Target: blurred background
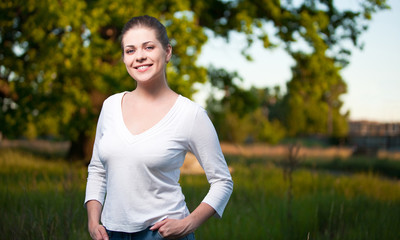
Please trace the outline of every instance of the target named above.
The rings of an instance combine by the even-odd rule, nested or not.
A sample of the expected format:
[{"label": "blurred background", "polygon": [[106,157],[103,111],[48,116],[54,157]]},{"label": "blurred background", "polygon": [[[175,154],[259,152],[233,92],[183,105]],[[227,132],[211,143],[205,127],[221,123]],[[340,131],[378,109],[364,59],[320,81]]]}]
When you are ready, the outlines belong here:
[{"label": "blurred background", "polygon": [[[128,1],[116,0],[5,1],[0,2],[0,160],[1,170],[0,209],[3,215],[0,219],[0,228],[6,239],[88,239],[85,210],[82,206],[86,177],[86,165],[90,159],[97,120],[103,102],[110,94],[135,89],[135,82],[127,73],[121,59],[119,34],[125,22],[134,16],[147,14],[156,17],[166,26],[174,54],[167,70],[167,77],[171,88],[201,104],[207,111],[216,129],[235,183],[235,189],[223,219],[209,221],[195,233],[199,239],[399,239],[400,215],[400,93],[399,43],[400,2],[395,0],[384,1],[302,0],[216,0],[194,1],[180,0]],[[191,210],[201,201],[209,186],[193,156],[189,155],[182,169],[181,183]]]}]

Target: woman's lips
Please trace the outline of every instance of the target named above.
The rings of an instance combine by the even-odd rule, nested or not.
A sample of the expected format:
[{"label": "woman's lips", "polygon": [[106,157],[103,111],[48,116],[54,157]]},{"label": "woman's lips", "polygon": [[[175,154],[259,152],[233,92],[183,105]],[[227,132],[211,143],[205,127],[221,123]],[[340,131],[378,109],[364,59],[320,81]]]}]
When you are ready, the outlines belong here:
[{"label": "woman's lips", "polygon": [[153,64],[148,64],[150,65],[143,65],[135,67],[133,67],[139,71],[139,72],[143,72],[150,68],[152,65]]}]

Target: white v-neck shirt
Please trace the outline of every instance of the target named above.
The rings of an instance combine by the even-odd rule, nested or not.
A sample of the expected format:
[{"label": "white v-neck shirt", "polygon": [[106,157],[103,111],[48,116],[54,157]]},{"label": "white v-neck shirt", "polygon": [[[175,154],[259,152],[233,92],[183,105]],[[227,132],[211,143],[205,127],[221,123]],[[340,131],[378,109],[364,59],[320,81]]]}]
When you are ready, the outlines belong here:
[{"label": "white v-neck shirt", "polygon": [[194,154],[205,171],[210,188],[203,201],[215,209],[217,217],[221,217],[232,192],[233,184],[227,165],[221,150],[216,132],[205,110],[199,105],[180,95],[168,113],[155,125],[141,134],[133,135],[126,126],[123,120],[121,105],[122,98],[125,91],[111,96],[104,101],[98,122],[92,158],[88,168],[88,174],[85,203],[90,200],[98,200],[103,206],[101,220],[103,225],[109,230],[125,232],[137,232],[143,230],[167,217],[173,219],[182,219],[189,215],[184,196],[179,184],[180,170],[188,150]]}]

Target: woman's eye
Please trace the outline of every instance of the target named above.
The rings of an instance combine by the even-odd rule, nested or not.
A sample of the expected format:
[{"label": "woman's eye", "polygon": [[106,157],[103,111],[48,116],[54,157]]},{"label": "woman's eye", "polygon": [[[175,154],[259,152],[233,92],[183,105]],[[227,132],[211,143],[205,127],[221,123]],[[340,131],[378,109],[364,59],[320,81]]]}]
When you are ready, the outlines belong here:
[{"label": "woman's eye", "polygon": [[146,48],[147,50],[151,50],[154,49],[154,46],[147,46]]},{"label": "woman's eye", "polygon": [[135,52],[133,51],[135,50],[130,49],[126,50],[127,55],[128,54],[131,54]]}]

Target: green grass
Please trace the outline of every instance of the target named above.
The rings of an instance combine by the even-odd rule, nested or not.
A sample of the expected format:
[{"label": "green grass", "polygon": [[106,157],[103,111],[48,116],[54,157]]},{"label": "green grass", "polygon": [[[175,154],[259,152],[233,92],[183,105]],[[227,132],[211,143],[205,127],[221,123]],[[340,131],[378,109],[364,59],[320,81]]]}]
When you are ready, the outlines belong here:
[{"label": "green grass", "polygon": [[[400,239],[399,231],[400,227],[400,187],[399,182],[380,178],[371,174],[357,174],[349,176],[337,176],[304,170],[297,170],[294,175],[294,199],[291,207],[292,211],[292,220],[288,219],[287,214],[288,208],[286,195],[287,185],[281,170],[272,165],[259,163],[245,166],[241,163],[232,164],[235,171],[233,175],[235,186],[233,195],[222,220],[212,220],[200,229],[197,234],[202,239],[214,239],[209,236],[219,236],[218,239],[307,239],[307,234],[312,239]],[[188,176],[185,178],[202,178],[198,176]]]},{"label": "green grass", "polygon": [[76,165],[69,164],[61,160],[47,159],[41,158],[25,152],[5,150],[0,150],[0,204],[1,208],[0,229],[1,234],[0,239],[84,239],[89,239],[87,232],[86,214],[83,205],[83,197],[85,185],[86,173],[84,168]]},{"label": "green grass", "polygon": [[[234,191],[222,219],[211,219],[196,231],[196,239],[274,239],[301,240],[310,239],[400,239],[400,184],[398,180],[380,177],[369,167],[360,170],[353,174],[331,174],[326,171],[320,171],[315,168],[295,170],[294,175],[293,201],[290,207],[287,202],[287,183],[283,176],[282,170],[271,161],[248,159],[232,159],[228,157],[228,161],[233,168]],[[22,151],[1,149],[0,154],[0,234],[0,239],[90,239],[87,229],[87,216],[83,204],[86,179],[86,167],[68,163],[62,160],[49,157],[45,158]],[[205,176],[193,175],[186,175],[181,177],[181,182],[188,206],[192,211],[204,197],[208,190],[208,186]],[[292,217],[288,218],[288,210],[291,209]]]}]

